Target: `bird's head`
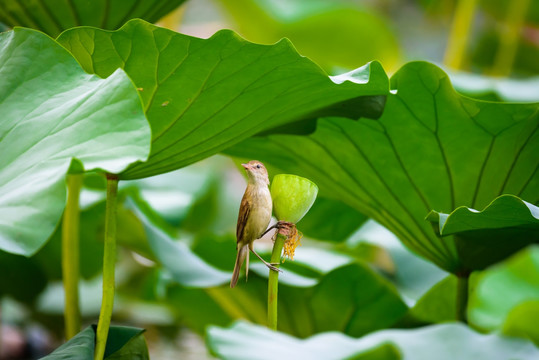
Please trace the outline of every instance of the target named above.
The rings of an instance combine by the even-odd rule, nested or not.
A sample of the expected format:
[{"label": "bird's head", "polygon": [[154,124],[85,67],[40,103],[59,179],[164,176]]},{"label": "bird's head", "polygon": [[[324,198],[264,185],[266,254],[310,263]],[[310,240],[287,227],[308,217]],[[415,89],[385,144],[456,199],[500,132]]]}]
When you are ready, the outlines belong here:
[{"label": "bird's head", "polygon": [[264,165],[260,161],[252,160],[247,163],[241,165],[246,169],[250,183],[261,183],[267,185],[269,185],[268,173]]}]

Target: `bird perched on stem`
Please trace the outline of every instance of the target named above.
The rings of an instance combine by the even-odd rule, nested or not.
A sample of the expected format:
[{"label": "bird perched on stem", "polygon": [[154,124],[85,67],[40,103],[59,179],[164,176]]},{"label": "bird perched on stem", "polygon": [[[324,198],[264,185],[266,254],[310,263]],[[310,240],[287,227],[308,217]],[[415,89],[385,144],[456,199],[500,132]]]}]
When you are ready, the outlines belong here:
[{"label": "bird perched on stem", "polygon": [[264,234],[267,227],[270,222],[272,214],[272,200],[268,185],[269,181],[267,170],[261,162],[253,160],[246,164],[242,164],[248,175],[248,184],[241,202],[238,219],[236,232],[237,240],[237,255],[232,278],[230,285],[232,289],[235,286],[238,280],[241,267],[246,259],[246,275],[248,274],[249,266],[249,251],[253,252],[266,266],[275,271],[280,271],[276,267],[262,259],[253,249],[253,242]]}]

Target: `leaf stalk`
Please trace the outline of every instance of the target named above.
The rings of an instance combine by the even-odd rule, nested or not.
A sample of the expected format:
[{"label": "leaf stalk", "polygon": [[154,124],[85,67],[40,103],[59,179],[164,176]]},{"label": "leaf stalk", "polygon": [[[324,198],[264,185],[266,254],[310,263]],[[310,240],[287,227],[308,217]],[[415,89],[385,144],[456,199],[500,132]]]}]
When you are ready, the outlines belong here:
[{"label": "leaf stalk", "polygon": [[81,323],[80,316],[79,295],[80,261],[80,218],[79,199],[82,186],[83,174],[71,174],[67,176],[67,187],[68,191],[66,207],[63,215],[62,228],[62,273],[65,298],[64,323],[65,321],[65,333],[66,341],[70,339],[80,331]]},{"label": "leaf stalk", "polygon": [[477,0],[458,0],[456,7],[454,16],[444,58],[444,65],[453,69],[458,70],[462,68],[470,36],[470,31],[473,20],[473,18],[477,4]]},{"label": "leaf stalk", "polygon": [[508,7],[507,15],[502,33],[500,36],[500,42],[495,57],[491,73],[495,76],[506,77],[510,75],[517,52],[519,43],[519,36],[523,26],[530,1],[528,0],[514,0],[508,3]]},{"label": "leaf stalk", "polygon": [[457,274],[457,288],[456,311],[456,320],[466,324],[468,323],[467,314],[467,310],[469,291],[469,278],[470,274],[468,272],[464,273]]},{"label": "leaf stalk", "polygon": [[105,226],[104,254],[103,267],[103,296],[96,336],[96,344],[94,360],[102,360],[104,356],[111,319],[114,299],[115,283],[116,240],[117,202],[118,178],[116,175],[107,174],[107,196],[106,203]]},{"label": "leaf stalk", "polygon": [[[268,289],[268,327],[273,330],[277,330],[278,318],[278,283],[279,271],[269,270]],[[281,256],[284,244],[288,237],[289,230],[287,226],[279,228],[274,244],[270,261],[274,266],[278,268],[281,261]]]}]

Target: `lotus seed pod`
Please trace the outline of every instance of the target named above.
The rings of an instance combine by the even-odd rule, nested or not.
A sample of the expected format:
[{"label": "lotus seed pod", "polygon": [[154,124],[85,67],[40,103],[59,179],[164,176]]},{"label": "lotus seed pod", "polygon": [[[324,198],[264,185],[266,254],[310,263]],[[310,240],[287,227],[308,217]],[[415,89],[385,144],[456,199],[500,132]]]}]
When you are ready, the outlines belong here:
[{"label": "lotus seed pod", "polygon": [[294,175],[288,174],[279,174],[274,177],[271,186],[271,191],[273,202],[273,206],[274,212],[278,220],[290,222],[295,224],[299,222],[309,210],[315,201],[318,191],[317,185],[308,179]]}]

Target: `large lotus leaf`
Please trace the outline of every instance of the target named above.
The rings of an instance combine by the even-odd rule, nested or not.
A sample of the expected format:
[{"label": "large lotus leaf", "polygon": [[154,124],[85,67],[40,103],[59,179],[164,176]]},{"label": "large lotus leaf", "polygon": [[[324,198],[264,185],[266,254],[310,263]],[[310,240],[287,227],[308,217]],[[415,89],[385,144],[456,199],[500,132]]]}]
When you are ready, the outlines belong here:
[{"label": "large lotus leaf", "polygon": [[486,267],[504,258],[531,243],[539,243],[539,208],[512,195],[504,195],[497,198],[482,211],[479,211],[465,207],[459,207],[450,214],[434,212],[429,213],[427,219],[432,222],[435,229],[441,236],[455,235],[455,242],[459,257],[463,265],[468,268],[478,269]]},{"label": "large lotus leaf", "polygon": [[99,169],[112,173],[121,172],[132,162],[145,159],[148,155],[150,143],[150,130],[142,109],[140,99],[132,83],[123,71],[116,71],[106,79],[85,73],[67,51],[47,36],[34,30],[20,28],[0,34],[0,111],[2,118],[0,128],[0,246],[3,250],[29,256],[42,246],[55,228],[65,206],[66,194],[64,179],[73,159],[77,158],[86,170]]},{"label": "large lotus leaf", "polygon": [[537,326],[539,319],[539,300],[530,300],[522,303],[513,308],[506,317],[503,327],[502,332],[509,336],[516,336],[530,339],[539,347],[539,327]]},{"label": "large lotus leaf", "polygon": [[[287,261],[280,266],[284,272],[280,275],[279,294],[279,330],[304,338],[322,330],[333,330],[345,332],[357,336],[395,323],[406,313],[407,309],[392,285],[385,279],[361,263],[353,263],[351,258],[331,251],[304,246],[297,249],[294,261]],[[266,324],[267,290],[268,269],[260,262],[251,262],[251,269],[248,282],[241,281],[236,288],[230,289],[228,282],[222,286],[200,290],[174,289],[173,302],[183,306],[179,311],[186,322],[198,329],[202,329],[210,323],[212,318],[219,319],[221,325],[227,325],[231,320],[240,318],[261,324]],[[205,260],[224,270],[230,270],[235,256],[233,241],[224,241],[214,236],[205,235],[197,241],[195,249]],[[200,314],[196,308],[199,303],[196,299],[207,304],[208,313]],[[262,252],[261,256],[268,256]]]},{"label": "large lotus leaf", "polygon": [[366,216],[342,202],[331,199],[318,197],[313,206],[302,220],[299,228],[304,235],[314,239],[336,242],[340,242],[348,238],[355,231],[369,219]]},{"label": "large lotus leaf", "polygon": [[45,289],[48,279],[38,261],[33,258],[29,258],[0,251],[0,273],[3,274],[0,278],[0,297],[8,296],[20,302],[28,304],[32,304],[40,293]]},{"label": "large lotus leaf", "polygon": [[411,310],[411,315],[424,322],[437,323],[454,320],[457,318],[456,311],[456,298],[457,280],[455,275],[450,275],[433,286],[425,295],[418,300],[416,304]]},{"label": "large lotus leaf", "polygon": [[[207,342],[211,350],[221,358],[238,360],[293,359],[301,358],[312,359],[337,360],[355,358],[363,353],[385,344],[390,344],[403,360],[430,360],[434,358],[441,360],[465,359],[484,360],[536,359],[539,355],[539,351],[531,342],[521,339],[504,337],[496,334],[486,335],[480,334],[461,324],[444,324],[409,330],[384,330],[356,339],[336,332],[324,333],[302,340],[263,327],[242,322],[238,322],[229,328],[210,327],[208,331]],[[398,358],[394,355],[388,359]]]},{"label": "large lotus leaf", "polygon": [[[316,280],[314,285],[298,287],[283,283],[279,283],[279,330],[300,337],[306,337],[322,331],[338,331],[354,336],[358,336],[393,325],[406,314],[407,308],[389,283],[364,265],[352,264],[334,270]],[[168,298],[178,306],[182,318],[196,329],[202,329],[206,326],[216,322],[212,319],[218,319],[220,325],[226,325],[235,319],[245,319],[262,325],[266,325],[267,295],[267,277],[260,277],[258,271],[250,273],[248,283],[243,283],[231,290],[227,283],[223,286],[203,289],[174,288]],[[204,314],[200,313],[200,303],[206,304]]]},{"label": "large lotus leaf", "polygon": [[157,27],[140,20],[132,20],[117,31],[112,32],[86,27],[72,29],[63,33],[58,39],[79,61],[86,71],[106,77],[120,66],[126,71],[139,89],[152,129],[152,148],[149,160],[131,167],[120,175],[121,179],[141,178],[174,170],[216,153],[256,133],[323,114],[337,114],[355,118],[361,115],[380,116],[388,89],[387,77],[379,63],[373,62],[355,71],[336,78],[330,78],[311,61],[299,55],[286,39],[274,45],[258,45],[245,41],[231,31],[223,30],[208,39],[195,38]]},{"label": "large lotus leaf", "polygon": [[504,104],[479,101],[460,96],[452,87],[447,75],[434,65],[423,62],[414,62],[406,65],[392,77],[393,94],[389,95],[383,115],[378,121],[363,119],[356,121],[340,118],[327,118],[319,121],[317,131],[310,136],[274,135],[244,141],[226,152],[234,156],[249,157],[276,164],[285,170],[312,179],[320,188],[322,194],[330,195],[343,201],[374,219],[397,235],[409,248],[451,272],[467,270],[459,257],[453,237],[441,240],[424,217],[433,209],[447,213],[462,205],[480,209],[502,193],[512,193],[532,203],[538,202],[539,173],[537,169],[539,162],[539,119],[538,104]]},{"label": "large lotus leaf", "polygon": [[[137,328],[118,326],[111,326],[108,335],[104,359],[126,359],[138,359],[142,360],[149,359],[148,349],[143,334],[145,330]],[[42,358],[44,360],[61,360],[66,359],[93,360],[95,343],[96,331],[95,326],[89,326],[50,354]]]},{"label": "large lotus leaf", "polygon": [[0,21],[11,27],[22,26],[36,29],[44,32],[52,36],[56,36],[66,29],[78,26],[93,26],[105,29],[115,30],[121,26],[127,21],[134,18],[140,18],[151,22],[155,22],[168,13],[183,3],[186,0],[102,0],[89,2],[85,0],[28,0],[22,1],[0,0]]},{"label": "large lotus leaf", "polygon": [[127,202],[127,207],[134,211],[135,215],[143,224],[149,246],[155,257],[160,264],[169,271],[176,282],[185,286],[194,287],[207,287],[219,285],[229,281],[232,274],[220,270],[207,263],[192,252],[187,244],[173,240],[169,234],[164,230],[155,225],[155,220],[158,216],[150,208],[144,209],[136,204],[133,200],[129,199]]},{"label": "large lotus leaf", "polygon": [[407,308],[390,284],[363,265],[352,264],[345,267],[340,268],[326,275],[315,288],[309,306],[306,301],[301,303],[314,309],[313,313],[315,328],[319,331],[325,331],[338,330],[352,336],[360,336],[369,332],[391,326],[406,313]]},{"label": "large lotus leaf", "polygon": [[[536,326],[539,319],[539,312],[530,311],[525,318],[516,314],[510,315],[514,311],[521,312],[516,308],[523,306],[533,309],[533,305],[528,304],[539,300],[539,246],[532,246],[510,258],[506,261],[481,273],[478,277],[476,288],[470,295],[469,308],[469,321],[478,327],[490,330],[501,329],[509,318],[516,316],[523,320],[533,321]],[[518,328],[518,319],[511,319],[511,328]]]}]

